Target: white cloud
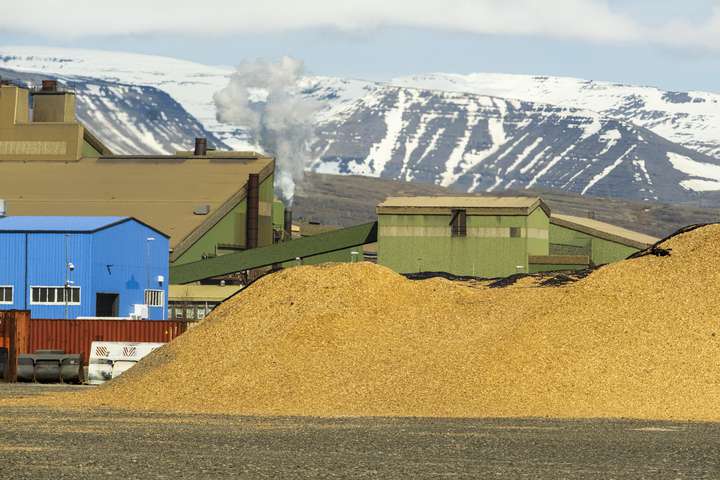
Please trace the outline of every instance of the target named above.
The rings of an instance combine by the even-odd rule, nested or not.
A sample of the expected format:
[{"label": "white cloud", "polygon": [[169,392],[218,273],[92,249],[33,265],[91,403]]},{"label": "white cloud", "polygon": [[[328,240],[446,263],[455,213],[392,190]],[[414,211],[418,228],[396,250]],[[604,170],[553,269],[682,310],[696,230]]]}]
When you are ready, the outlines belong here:
[{"label": "white cloud", "polygon": [[651,43],[682,47],[720,48],[720,9],[702,25],[674,22],[651,28],[643,26],[642,22],[612,8],[603,0],[308,0],[205,0],[201,2],[182,0],[124,0],[113,2],[93,0],[33,0],[20,8],[6,9],[0,17],[0,30],[45,35],[78,37],[100,35],[183,33],[201,35],[278,32],[303,29],[328,28],[347,31],[368,30],[379,27],[405,26],[477,33],[524,35],[583,40],[607,43]]},{"label": "white cloud", "polygon": [[90,0],[72,0],[68,2],[53,0],[33,0],[21,8],[5,9],[0,19],[0,28],[4,30],[74,36],[103,34],[183,32],[201,34],[218,34],[273,31],[324,27],[351,30],[388,26],[414,26],[483,33],[534,34],[607,40],[635,38],[638,33],[632,21],[611,12],[604,2],[592,0],[302,0],[206,0],[202,2],[177,0],[124,0],[113,2]]}]

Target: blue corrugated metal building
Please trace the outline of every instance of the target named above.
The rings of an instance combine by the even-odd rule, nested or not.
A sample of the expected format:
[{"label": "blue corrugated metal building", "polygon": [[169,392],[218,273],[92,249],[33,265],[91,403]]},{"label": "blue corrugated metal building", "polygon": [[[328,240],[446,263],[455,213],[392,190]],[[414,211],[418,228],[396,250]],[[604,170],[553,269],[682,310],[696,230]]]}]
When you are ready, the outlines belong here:
[{"label": "blue corrugated metal building", "polygon": [[126,217],[0,217],[0,310],[19,309],[30,310],[33,318],[124,317],[129,317],[145,310],[141,305],[147,305],[148,319],[164,320],[167,310],[169,255],[169,236],[133,218]]}]

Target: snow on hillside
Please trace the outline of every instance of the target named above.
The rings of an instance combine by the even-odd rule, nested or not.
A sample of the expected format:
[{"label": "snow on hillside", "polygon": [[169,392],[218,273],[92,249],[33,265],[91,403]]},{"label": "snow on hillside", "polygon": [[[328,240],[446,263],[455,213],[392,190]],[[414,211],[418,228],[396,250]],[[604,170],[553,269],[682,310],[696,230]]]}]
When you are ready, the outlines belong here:
[{"label": "snow on hillside", "polygon": [[0,47],[0,67],[28,72],[59,75],[69,77],[84,77],[125,84],[155,87],[165,92],[178,102],[208,130],[214,133],[224,142],[234,148],[242,150],[249,147],[246,134],[240,129],[217,122],[213,94],[226,86],[233,68],[210,66],[172,58],[139,54],[93,50],[37,47],[16,47]]},{"label": "snow on hillside", "polygon": [[464,75],[438,73],[397,78],[390,82],[394,85],[426,89],[461,92],[510,98],[595,111],[616,119],[624,120],[649,129],[659,135],[697,151],[720,158],[720,94],[704,92],[671,92],[652,87],[635,86],[573,78],[483,73]]},{"label": "snow on hillside", "polygon": [[613,196],[641,200],[692,201],[697,191],[720,190],[717,173],[720,168],[716,160],[668,141],[643,128],[586,110],[463,93],[395,87],[382,87],[345,107],[334,119],[319,126],[315,161],[311,168],[318,172],[362,175],[438,184],[469,192],[495,191],[513,188],[545,188],[602,196]]},{"label": "snow on hillside", "polygon": [[[720,95],[700,92],[667,92],[657,89],[565,78],[491,74],[456,75],[436,74],[400,78],[388,83],[328,77],[306,77],[298,86],[298,92],[323,102],[325,107],[318,115],[313,171],[350,173],[440,184],[472,192],[528,187],[552,188],[580,193],[649,200],[694,201],[701,193],[720,190]],[[206,135],[219,145],[240,149],[254,148],[246,129],[217,122],[213,94],[225,87],[233,70],[158,56],[38,47],[0,47],[0,67],[24,73],[25,78],[56,75],[77,90],[80,118],[110,142],[120,154],[144,149],[169,153],[187,143],[192,134]]]}]

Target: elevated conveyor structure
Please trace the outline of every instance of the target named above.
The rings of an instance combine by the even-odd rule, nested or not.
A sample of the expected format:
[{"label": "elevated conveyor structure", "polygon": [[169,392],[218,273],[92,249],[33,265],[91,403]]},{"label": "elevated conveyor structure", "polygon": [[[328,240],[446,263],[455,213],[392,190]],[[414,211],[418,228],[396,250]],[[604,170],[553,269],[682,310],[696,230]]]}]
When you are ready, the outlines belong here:
[{"label": "elevated conveyor structure", "polygon": [[298,257],[302,259],[377,242],[377,222],[350,227],[290,241],[202,260],[170,267],[170,281],[174,284],[186,284],[210,278],[273,265],[294,260]]}]

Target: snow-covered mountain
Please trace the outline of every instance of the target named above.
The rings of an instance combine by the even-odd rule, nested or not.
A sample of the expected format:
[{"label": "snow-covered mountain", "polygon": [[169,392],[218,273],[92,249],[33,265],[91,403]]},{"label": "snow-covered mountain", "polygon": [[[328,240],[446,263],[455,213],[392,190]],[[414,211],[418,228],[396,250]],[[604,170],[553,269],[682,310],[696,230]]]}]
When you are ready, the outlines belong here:
[{"label": "snow-covered mountain", "polygon": [[669,141],[644,128],[590,111],[495,97],[397,87],[384,87],[375,90],[335,115],[335,119],[320,126],[314,170],[325,173],[357,174],[438,184],[472,192],[536,187],[603,196],[614,196],[642,200],[687,201],[696,197],[695,192],[720,189],[720,161]]},{"label": "snow-covered mountain", "polygon": [[[322,172],[352,173],[441,184],[468,191],[496,191],[501,189],[531,187],[560,189],[579,193],[664,201],[690,201],[707,191],[720,191],[720,95],[698,92],[685,93],[564,78],[482,74],[464,76],[438,74],[402,78],[386,83],[324,77],[306,77],[297,90],[324,103],[325,109],[318,114],[314,162],[308,168]],[[226,86],[232,70],[161,57],[80,50],[0,47],[0,66],[17,72],[17,76],[57,76],[77,90],[80,117],[118,153],[136,153],[141,149],[170,152],[188,146],[188,139],[202,130],[218,147],[252,148],[246,129],[217,122],[212,94]]]},{"label": "snow-covered mountain", "polygon": [[38,86],[43,79],[57,78],[76,93],[76,111],[78,118],[114,152],[121,154],[162,154],[191,149],[195,137],[205,137],[213,145],[219,148],[230,148],[192,116],[169,94],[155,87],[107,81],[98,78],[22,72],[0,68],[0,78],[27,86]]},{"label": "snow-covered mountain", "polygon": [[0,66],[8,69],[41,74],[51,74],[71,81],[79,79],[96,79],[111,83],[153,87],[167,94],[208,130],[227,145],[240,150],[248,148],[246,130],[217,122],[213,94],[227,85],[232,68],[209,66],[167,57],[95,50],[35,47],[0,47]]},{"label": "snow-covered mountain", "polygon": [[720,158],[720,94],[697,91],[685,92],[665,91],[654,87],[636,86],[564,77],[557,77],[479,73],[470,75],[440,74],[419,75],[398,78],[391,81],[393,85],[426,89],[471,93],[591,110],[613,118],[627,121],[646,128],[667,139],[703,153]]}]

